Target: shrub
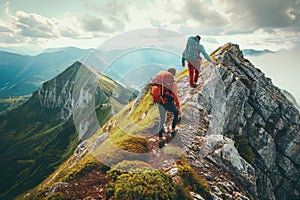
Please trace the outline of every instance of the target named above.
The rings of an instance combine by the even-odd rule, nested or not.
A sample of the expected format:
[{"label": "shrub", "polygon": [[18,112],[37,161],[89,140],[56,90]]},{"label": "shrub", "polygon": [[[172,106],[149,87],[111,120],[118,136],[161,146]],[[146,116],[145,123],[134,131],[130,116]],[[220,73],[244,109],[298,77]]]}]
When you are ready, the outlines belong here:
[{"label": "shrub", "polygon": [[194,192],[199,194],[207,200],[213,199],[212,198],[210,194],[209,186],[205,178],[200,177],[190,166],[185,163],[181,161],[179,162],[177,162],[178,168],[178,174],[181,178],[183,182],[184,187],[188,188]]},{"label": "shrub", "polygon": [[255,155],[250,145],[249,144],[249,140],[244,136],[235,136],[235,145],[239,153],[248,163],[252,164],[254,162],[255,156]]},{"label": "shrub", "polygon": [[140,161],[124,161],[111,169],[108,173],[111,179],[106,188],[107,190],[107,194],[106,198],[112,200],[118,199],[137,200],[143,200],[147,199],[151,200],[178,199],[190,199],[184,192],[184,191],[180,186],[176,186],[173,181],[171,176],[161,171],[156,169],[152,169],[149,165]]}]

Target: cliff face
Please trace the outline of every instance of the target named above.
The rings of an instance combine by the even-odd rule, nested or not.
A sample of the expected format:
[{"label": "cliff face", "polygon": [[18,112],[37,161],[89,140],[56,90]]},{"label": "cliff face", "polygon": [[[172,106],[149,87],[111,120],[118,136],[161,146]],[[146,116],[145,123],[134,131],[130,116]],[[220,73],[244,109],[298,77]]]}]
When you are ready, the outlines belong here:
[{"label": "cliff face", "polygon": [[[239,152],[247,161],[247,166],[242,173],[236,174],[236,170],[232,169],[231,172],[239,177],[246,177],[251,176],[253,181],[250,191],[253,196],[262,199],[292,199],[299,198],[300,188],[300,179],[299,175],[300,169],[300,121],[299,112],[289,100],[284,95],[279,88],[273,85],[270,79],[265,77],[261,71],[257,69],[246,59],[243,56],[237,45],[227,44],[215,52],[215,57],[221,64],[211,70],[205,69],[202,75],[204,77],[208,75],[215,78],[207,81],[203,87],[202,93],[199,97],[197,102],[204,107],[211,116],[210,122],[209,137],[217,135],[234,140],[236,148]],[[226,168],[230,167],[224,158],[224,153],[217,164]],[[223,152],[227,149],[224,147]]]},{"label": "cliff face", "polygon": [[43,84],[41,88],[38,91],[38,97],[42,107],[50,109],[59,109],[61,114],[61,119],[64,121],[73,120],[81,140],[87,138],[100,128],[103,120],[99,120],[99,118],[108,120],[113,114],[118,112],[122,107],[122,105],[126,105],[131,97],[131,92],[107,77],[101,74],[92,68],[79,62],[76,62],[64,72],[53,79]]}]

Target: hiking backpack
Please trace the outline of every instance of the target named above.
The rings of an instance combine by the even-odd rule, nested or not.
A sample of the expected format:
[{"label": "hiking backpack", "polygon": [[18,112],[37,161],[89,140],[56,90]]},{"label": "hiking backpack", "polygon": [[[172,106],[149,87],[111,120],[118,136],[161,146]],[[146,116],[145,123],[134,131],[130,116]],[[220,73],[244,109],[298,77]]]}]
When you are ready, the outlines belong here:
[{"label": "hiking backpack", "polygon": [[152,83],[151,94],[154,102],[156,103],[165,104],[171,102],[173,102],[173,97],[172,88],[174,80],[174,76],[170,72],[164,71],[160,71],[153,80]]},{"label": "hiking backpack", "polygon": [[200,56],[201,49],[200,46],[199,42],[196,39],[196,37],[189,37],[188,40],[184,54],[185,58],[187,61],[195,64],[197,61],[197,60]]}]

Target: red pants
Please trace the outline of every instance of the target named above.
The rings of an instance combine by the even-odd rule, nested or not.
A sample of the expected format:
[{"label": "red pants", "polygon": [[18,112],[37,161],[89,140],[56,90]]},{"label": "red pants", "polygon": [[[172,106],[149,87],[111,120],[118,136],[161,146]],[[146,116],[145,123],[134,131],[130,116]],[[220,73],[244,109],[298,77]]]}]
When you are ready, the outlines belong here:
[{"label": "red pants", "polygon": [[199,75],[200,68],[201,62],[201,61],[200,59],[198,64],[198,61],[195,67],[192,63],[188,62],[189,78],[189,83],[192,88],[195,82],[196,83],[197,83]]}]

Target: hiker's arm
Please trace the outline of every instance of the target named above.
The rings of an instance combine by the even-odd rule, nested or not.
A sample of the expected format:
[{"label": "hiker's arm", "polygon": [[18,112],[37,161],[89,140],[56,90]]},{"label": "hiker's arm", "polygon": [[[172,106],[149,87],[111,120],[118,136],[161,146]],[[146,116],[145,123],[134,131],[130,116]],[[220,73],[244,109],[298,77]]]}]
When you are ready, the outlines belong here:
[{"label": "hiker's arm", "polygon": [[186,61],[185,54],[185,49],[182,54],[182,65],[184,68],[185,64],[185,59]]},{"label": "hiker's arm", "polygon": [[213,62],[209,55],[207,53],[203,45],[200,45],[201,51],[201,52],[204,56],[209,62]]},{"label": "hiker's arm", "polygon": [[181,112],[181,108],[180,103],[178,97],[178,87],[177,83],[174,82],[173,85],[172,91],[174,95],[174,100],[176,105],[179,111],[180,110]]}]

